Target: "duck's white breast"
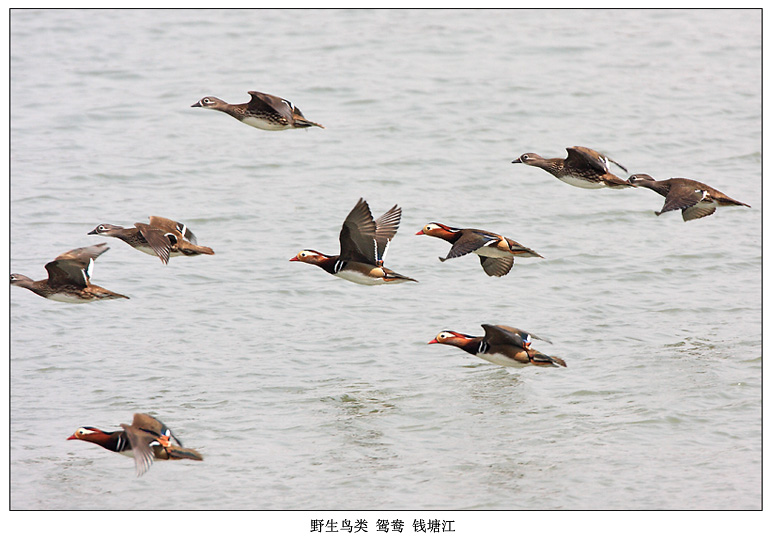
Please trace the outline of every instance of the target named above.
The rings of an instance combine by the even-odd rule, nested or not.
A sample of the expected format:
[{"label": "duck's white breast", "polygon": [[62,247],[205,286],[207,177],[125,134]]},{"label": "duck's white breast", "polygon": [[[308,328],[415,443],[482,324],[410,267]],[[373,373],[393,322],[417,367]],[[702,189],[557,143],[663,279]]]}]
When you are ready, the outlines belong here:
[{"label": "duck's white breast", "polygon": [[86,303],[94,300],[92,299],[84,299],[77,296],[72,296],[59,293],[54,294],[49,296],[48,299],[55,301],[70,303]]},{"label": "duck's white breast", "polygon": [[291,128],[291,126],[287,124],[277,124],[271,123],[260,117],[251,117],[247,116],[242,119],[242,122],[248,125],[259,129],[273,131],[278,131],[285,130]]},{"label": "duck's white breast", "polygon": [[377,285],[385,283],[382,278],[374,277],[360,273],[343,269],[334,275],[340,278],[360,284],[367,285]]},{"label": "duck's white breast", "polygon": [[586,179],[578,177],[572,176],[564,176],[559,178],[562,181],[573,186],[581,188],[592,189],[597,189],[606,187],[606,184],[602,182],[591,182]]},{"label": "duck's white breast", "polygon": [[477,353],[476,356],[486,361],[499,365],[509,367],[523,367],[530,364],[521,363],[507,356],[501,354]]}]

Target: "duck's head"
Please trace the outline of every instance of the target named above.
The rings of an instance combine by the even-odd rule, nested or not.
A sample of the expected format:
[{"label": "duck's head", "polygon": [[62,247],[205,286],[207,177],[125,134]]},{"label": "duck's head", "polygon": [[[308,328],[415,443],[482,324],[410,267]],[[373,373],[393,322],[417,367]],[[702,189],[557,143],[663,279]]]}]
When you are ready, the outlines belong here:
[{"label": "duck's head", "polygon": [[460,347],[468,343],[473,337],[453,331],[445,330],[439,333],[436,337],[426,344],[448,344]]},{"label": "duck's head", "polygon": [[525,153],[511,162],[515,163],[532,164],[536,162],[536,161],[543,160],[541,156],[535,153]]},{"label": "duck's head", "polygon": [[13,285],[21,286],[21,284],[19,283],[32,282],[32,280],[28,277],[24,275],[20,274],[11,274],[10,277],[10,284]]},{"label": "duck's head", "polygon": [[298,261],[311,264],[317,265],[329,259],[331,257],[314,250],[307,249],[301,251],[294,257],[288,261]]},{"label": "duck's head", "polygon": [[109,224],[103,223],[94,228],[92,231],[88,232],[88,235],[96,235],[111,236],[116,233],[124,229],[123,227]]},{"label": "duck's head", "polygon": [[101,437],[108,435],[103,431],[99,429],[88,426],[77,428],[77,430],[66,440],[84,440],[94,442],[99,441]]},{"label": "duck's head", "polygon": [[200,107],[210,109],[221,109],[228,105],[227,103],[220,99],[212,96],[208,96],[203,98],[197,102],[191,105],[191,107]]},{"label": "duck's head", "polygon": [[627,179],[630,184],[637,185],[635,186],[653,182],[656,180],[648,174],[633,174]]},{"label": "duck's head", "polygon": [[419,231],[414,235],[425,235],[437,237],[445,239],[446,238],[451,237],[459,230],[440,223],[428,223]]}]

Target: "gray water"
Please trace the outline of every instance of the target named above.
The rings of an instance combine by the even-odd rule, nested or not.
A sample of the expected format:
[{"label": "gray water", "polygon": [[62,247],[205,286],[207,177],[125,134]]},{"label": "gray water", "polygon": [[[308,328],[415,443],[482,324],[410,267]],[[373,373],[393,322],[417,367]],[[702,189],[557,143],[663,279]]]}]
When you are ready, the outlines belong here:
[{"label": "gray water", "polygon": [[[51,302],[16,287],[10,293],[10,505],[12,509],[760,509],[761,498],[761,11],[69,11],[11,12],[10,271],[43,279],[45,263],[66,250],[105,241],[112,249],[98,259],[92,281],[132,299],[78,305]],[[599,149],[637,173],[702,180],[753,207],[720,209],[712,216],[685,224],[677,212],[656,217],[664,198],[649,190],[581,190],[512,160],[524,152],[560,157],[573,144]],[[378,216],[397,202],[403,209],[402,225],[389,250],[385,265],[420,282],[366,288],[288,259],[305,247],[336,255],[341,222],[361,196]],[[130,459],[66,437],[83,424],[114,431],[136,412],[151,412],[206,458],[204,462],[158,462],[139,480]],[[483,323],[514,325],[551,340],[533,346],[567,361],[568,368],[503,369],[448,346],[425,344],[444,328],[478,336]],[[487,277],[475,255],[440,263],[450,246],[442,240],[412,235],[429,221],[499,231],[546,257],[519,261],[506,278]],[[186,223],[217,255],[173,259],[167,266],[117,240],[85,235],[101,221],[129,226],[150,215],[166,216]],[[253,129],[217,112],[189,108],[205,94],[241,104],[253,89],[289,98],[324,129],[269,132]]]}]

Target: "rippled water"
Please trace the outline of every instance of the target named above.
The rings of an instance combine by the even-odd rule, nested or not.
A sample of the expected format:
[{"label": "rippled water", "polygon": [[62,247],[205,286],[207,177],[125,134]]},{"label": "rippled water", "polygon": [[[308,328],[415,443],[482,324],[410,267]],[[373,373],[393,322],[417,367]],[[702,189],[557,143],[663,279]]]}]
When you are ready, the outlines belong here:
[{"label": "rippled water", "polygon": [[[11,16],[11,271],[42,279],[46,262],[65,250],[106,240],[112,249],[98,260],[93,281],[132,299],[82,305],[56,304],[14,287],[10,293],[10,504],[13,509],[754,509],[761,508],[761,27],[760,11],[84,11],[12,11]],[[572,144],[597,148],[639,174],[699,179],[750,205],[685,224],[677,213],[655,216],[664,201],[651,190],[580,190],[511,160],[526,151],[561,157]],[[385,264],[421,282],[370,288],[338,280],[310,266],[287,261],[304,247],[336,254],[340,224],[361,195],[378,215],[399,202],[404,217]],[[64,440],[80,425],[115,429],[135,412],[153,412],[206,461],[159,463],[137,480],[130,460],[92,445]],[[510,324],[552,339],[534,346],[568,361],[567,369],[503,369],[446,346],[425,344],[443,329],[481,335],[480,323]],[[520,261],[504,279],[487,278],[473,255],[440,264],[449,244],[413,234],[429,221],[499,231],[546,256]],[[174,259],[166,266],[118,241],[85,236],[99,222],[130,225],[154,213],[184,221],[217,255]],[[206,94],[239,104],[252,89],[288,98],[327,130],[264,132],[238,123],[224,114],[188,107]]]}]

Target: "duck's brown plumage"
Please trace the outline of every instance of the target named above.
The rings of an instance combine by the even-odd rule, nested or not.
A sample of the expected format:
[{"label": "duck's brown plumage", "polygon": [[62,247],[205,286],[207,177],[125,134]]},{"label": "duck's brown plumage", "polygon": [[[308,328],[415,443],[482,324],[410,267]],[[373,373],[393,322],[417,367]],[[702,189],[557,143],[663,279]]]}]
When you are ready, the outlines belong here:
[{"label": "duck's brown plumage", "polygon": [[672,178],[660,181],[654,180],[649,174],[635,174],[629,177],[628,181],[635,185],[648,188],[665,197],[665,202],[660,212],[654,212],[658,216],[665,212],[681,209],[683,221],[687,221],[701,218],[713,214],[718,206],[751,206],[732,198],[708,185],[694,180],[683,178]]},{"label": "duck's brown plumage", "polygon": [[296,106],[289,101],[279,97],[256,91],[249,91],[251,98],[249,102],[241,104],[230,104],[216,97],[208,96],[203,98],[191,106],[221,111],[248,125],[261,129],[272,131],[299,128],[307,128],[313,126],[324,128],[322,125],[308,120]]},{"label": "duck's brown plumage", "polygon": [[72,303],[84,303],[107,299],[128,298],[127,296],[113,292],[91,283],[90,278],[93,271],[95,259],[109,249],[106,243],[74,249],[61,254],[45,265],[49,278],[35,281],[24,275],[18,274],[10,274],[10,284],[25,288],[42,297],[56,301]]},{"label": "duck's brown plumage", "polygon": [[92,235],[99,235],[121,239],[134,248],[144,253],[158,256],[162,263],[167,264],[170,257],[181,255],[190,256],[196,256],[202,254],[213,255],[214,251],[209,247],[198,245],[196,235],[183,224],[167,218],[156,216],[150,216],[147,224],[143,223],[135,223],[133,228],[127,228],[110,224],[100,224],[87,234]]},{"label": "duck's brown plumage", "polygon": [[604,187],[617,188],[623,188],[633,186],[626,180],[619,178],[608,170],[608,162],[615,164],[626,172],[627,170],[624,166],[595,150],[579,146],[567,148],[567,158],[550,158],[546,159],[535,153],[527,153],[514,160],[513,163],[521,163],[543,169],[557,178],[571,185],[583,188],[600,188]]}]

